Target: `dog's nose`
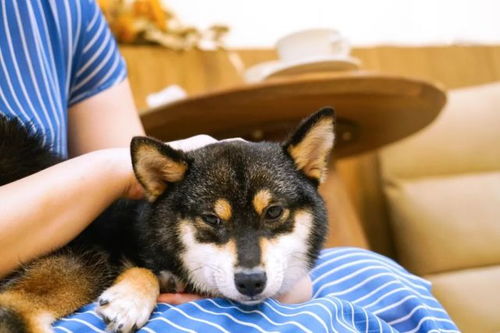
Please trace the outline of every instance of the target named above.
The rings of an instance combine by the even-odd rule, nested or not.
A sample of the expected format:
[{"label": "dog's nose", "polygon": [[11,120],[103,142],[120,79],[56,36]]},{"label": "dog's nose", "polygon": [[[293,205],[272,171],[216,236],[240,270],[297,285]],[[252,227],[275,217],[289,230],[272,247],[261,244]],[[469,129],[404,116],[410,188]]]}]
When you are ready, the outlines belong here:
[{"label": "dog's nose", "polygon": [[240,293],[251,297],[260,294],[264,290],[266,283],[267,278],[265,271],[260,271],[256,272],[245,273],[245,272],[236,273],[234,277],[235,283],[237,289]]}]

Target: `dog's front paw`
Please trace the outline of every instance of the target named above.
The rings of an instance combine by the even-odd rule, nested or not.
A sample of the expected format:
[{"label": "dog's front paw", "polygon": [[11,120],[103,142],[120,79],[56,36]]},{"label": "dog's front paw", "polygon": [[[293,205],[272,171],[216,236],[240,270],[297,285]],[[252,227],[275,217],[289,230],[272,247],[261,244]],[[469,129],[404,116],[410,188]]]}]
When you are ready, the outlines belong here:
[{"label": "dog's front paw", "polygon": [[[152,272],[138,268],[132,268],[125,272],[118,278],[116,283],[102,293],[98,300],[97,313],[101,315],[107,326],[107,331],[125,333],[132,332],[142,327],[148,320],[155,306],[159,291],[158,282],[155,278],[151,280]],[[132,270],[144,270],[142,271],[131,271]]]},{"label": "dog's front paw", "polygon": [[107,330],[111,332],[121,332],[123,333],[132,332],[141,327],[147,322],[156,303],[156,297],[142,297],[126,286],[117,284],[109,288],[99,297],[98,302],[99,305],[96,311],[100,314],[107,325]]}]

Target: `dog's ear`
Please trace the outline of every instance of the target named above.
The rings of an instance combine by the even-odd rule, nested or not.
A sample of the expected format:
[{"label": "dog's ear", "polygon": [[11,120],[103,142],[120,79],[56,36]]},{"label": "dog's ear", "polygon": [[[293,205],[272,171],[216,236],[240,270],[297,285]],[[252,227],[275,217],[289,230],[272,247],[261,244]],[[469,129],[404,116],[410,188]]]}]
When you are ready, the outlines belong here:
[{"label": "dog's ear", "polygon": [[188,164],[185,155],[182,151],[174,149],[162,142],[148,137],[133,137],[131,144],[131,154],[133,167],[136,177],[145,190],[146,197],[149,201],[153,201],[166,190],[168,183],[178,182],[182,180],[188,167]]},{"label": "dog's ear", "polygon": [[335,135],[334,136],[335,113],[333,109],[329,107],[325,107],[304,120],[283,146],[285,150],[294,161],[297,169],[304,173],[307,177],[313,180],[319,184],[325,179],[326,175],[328,160],[330,154],[333,147]]}]

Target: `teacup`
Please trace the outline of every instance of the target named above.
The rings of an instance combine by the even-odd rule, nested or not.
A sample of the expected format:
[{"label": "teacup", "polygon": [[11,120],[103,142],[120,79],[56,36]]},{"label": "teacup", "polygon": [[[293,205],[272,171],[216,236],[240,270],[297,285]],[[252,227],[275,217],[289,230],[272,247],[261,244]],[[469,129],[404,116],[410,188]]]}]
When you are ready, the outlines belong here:
[{"label": "teacup", "polygon": [[276,43],[276,48],[280,59],[285,62],[291,62],[316,57],[347,57],[350,52],[350,46],[346,39],[341,36],[339,32],[333,29],[310,29],[293,33],[280,38]]}]

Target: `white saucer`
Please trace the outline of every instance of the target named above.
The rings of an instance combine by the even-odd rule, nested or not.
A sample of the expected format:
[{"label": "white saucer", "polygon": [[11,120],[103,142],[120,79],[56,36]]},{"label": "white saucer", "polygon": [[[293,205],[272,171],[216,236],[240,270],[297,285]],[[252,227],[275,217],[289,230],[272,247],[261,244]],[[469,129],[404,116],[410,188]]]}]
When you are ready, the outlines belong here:
[{"label": "white saucer", "polygon": [[360,60],[356,58],[347,56],[319,56],[300,60],[284,62],[280,60],[264,62],[251,67],[246,70],[244,76],[246,82],[251,83],[260,82],[272,77],[276,77],[322,72],[343,71],[359,69],[360,64]]}]

